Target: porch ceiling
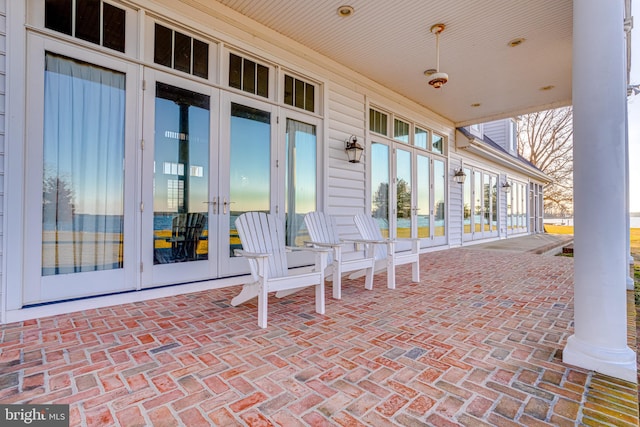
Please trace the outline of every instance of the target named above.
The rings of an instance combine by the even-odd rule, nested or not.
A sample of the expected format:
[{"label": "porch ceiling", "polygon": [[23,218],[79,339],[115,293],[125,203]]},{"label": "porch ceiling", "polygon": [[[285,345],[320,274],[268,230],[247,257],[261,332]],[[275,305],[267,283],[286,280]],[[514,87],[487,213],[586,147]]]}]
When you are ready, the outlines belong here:
[{"label": "porch ceiling", "polygon": [[[377,0],[193,0],[204,4],[216,1],[290,38],[423,105],[459,125],[482,122],[571,103],[572,23],[572,0],[488,0],[473,2],[466,0],[407,0],[399,1]],[[447,26],[440,38],[440,71],[448,73],[450,81],[440,89],[430,87],[423,71],[435,67],[435,36],[430,33],[430,26],[442,22]],[[355,11],[349,18],[340,17],[336,12],[340,5],[351,5]],[[511,48],[507,43],[517,38],[525,38],[524,44]]]}]

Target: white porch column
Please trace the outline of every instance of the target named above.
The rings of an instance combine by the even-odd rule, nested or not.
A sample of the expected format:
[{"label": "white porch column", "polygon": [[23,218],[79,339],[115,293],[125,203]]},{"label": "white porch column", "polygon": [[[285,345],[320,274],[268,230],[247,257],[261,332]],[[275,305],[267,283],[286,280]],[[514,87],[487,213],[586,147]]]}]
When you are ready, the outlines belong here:
[{"label": "white porch column", "polygon": [[628,266],[626,248],[626,176],[625,167],[626,79],[623,23],[624,15],[624,0],[582,0],[573,2],[573,117],[574,133],[574,245],[575,249],[574,268],[575,333],[569,338],[563,353],[563,362],[630,381],[637,382],[635,353],[627,346],[626,291],[626,270]]},{"label": "white porch column", "polygon": [[[629,131],[628,100],[625,105],[625,173],[627,186],[626,195],[626,205],[625,209],[626,215],[626,229],[627,233],[626,240],[626,251],[628,263],[626,282],[627,282],[627,290],[633,291],[635,287],[632,270],[634,265],[634,260],[631,254],[630,241],[630,196],[629,185],[630,181],[629,177],[630,173],[629,156]],[[625,68],[626,72],[625,82],[628,86],[630,83],[630,70],[629,66],[630,56],[631,31],[633,27],[632,14],[630,9],[631,5],[631,0],[625,0],[625,19],[624,23],[625,39],[625,45],[627,49],[627,55],[625,55]]]},{"label": "white porch column", "polygon": [[626,215],[625,219],[626,223],[626,254],[628,263],[626,270],[626,283],[628,291],[633,291],[635,288],[635,283],[632,272],[634,264],[634,259],[631,254],[630,245],[630,210],[629,171],[629,146],[628,123],[628,104],[625,102],[625,119],[626,117],[625,126],[625,181],[627,184],[625,198],[625,211]]}]

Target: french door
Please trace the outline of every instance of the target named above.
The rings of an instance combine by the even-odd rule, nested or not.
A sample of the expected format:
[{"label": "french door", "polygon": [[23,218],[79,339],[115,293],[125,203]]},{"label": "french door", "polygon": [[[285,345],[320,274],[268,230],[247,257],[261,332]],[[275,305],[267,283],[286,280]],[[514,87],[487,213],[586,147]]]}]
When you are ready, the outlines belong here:
[{"label": "french door", "polygon": [[127,126],[137,115],[136,95],[138,78],[138,67],[127,62],[88,52],[82,52],[82,61],[77,59],[78,49],[31,34],[28,40],[29,46],[28,87],[29,111],[27,131],[27,147],[29,166],[26,175],[24,269],[24,286],[21,298],[10,297],[9,306],[20,306],[135,289],[137,285],[136,264],[138,249],[135,229],[136,207],[136,150],[135,125]]},{"label": "french door", "polygon": [[[245,274],[249,272],[247,260],[235,256],[235,250],[243,248],[234,223],[238,216],[250,210],[277,214],[287,225],[288,244],[294,245],[304,241],[303,214],[316,209],[317,189],[317,121],[297,117],[294,112],[279,112],[282,117],[278,120],[278,107],[255,99],[227,92],[221,93],[210,87],[149,70],[145,74],[146,85],[145,106],[147,120],[152,116],[156,119],[147,123],[143,167],[143,287],[149,287]],[[308,260],[293,256],[291,266],[305,264]]]},{"label": "french door", "polygon": [[218,263],[216,246],[219,230],[217,216],[219,212],[218,199],[218,123],[219,97],[217,89],[147,68],[144,75],[146,87],[144,94],[144,105],[145,117],[143,135],[144,145],[142,159],[142,243],[142,288],[207,279],[217,277]]},{"label": "french door", "polygon": [[421,238],[421,247],[445,244],[447,233],[445,196],[446,192],[445,169],[445,161],[418,149],[397,144],[395,150],[392,145],[375,142],[372,145],[372,156],[371,179],[372,185],[371,206],[372,214],[378,221],[384,234],[393,238]]},{"label": "french door", "polygon": [[277,172],[277,111],[273,105],[231,93],[226,93],[222,96],[221,107],[222,126],[221,140],[225,142],[220,148],[219,176],[220,180],[218,220],[219,224],[219,238],[217,242],[217,250],[219,254],[220,274],[226,276],[248,273],[248,264],[245,259],[234,256],[234,250],[242,247],[234,222],[241,213],[252,211],[275,213],[278,205],[276,196]]},{"label": "french door", "polygon": [[406,237],[421,238],[421,247],[445,244],[447,231],[446,227],[445,180],[445,164],[444,160],[428,154],[419,149],[398,147],[395,151],[395,196],[396,216],[395,226],[396,230],[395,237],[401,238]]},{"label": "french door", "polygon": [[[83,51],[79,62],[77,50],[51,40],[30,35],[29,98],[40,101],[31,103],[27,136],[29,157],[25,201],[24,290],[10,294],[8,306],[13,307],[218,278],[248,273],[246,260],[234,256],[234,250],[241,247],[234,221],[244,211],[264,211],[278,215],[287,226],[287,245],[299,245],[307,239],[302,219],[307,212],[316,210],[319,191],[318,167],[321,119],[244,96],[227,92],[168,73]],[[309,259],[291,257],[291,266],[307,264]]]},{"label": "french door", "polygon": [[[221,140],[229,143],[222,145],[220,152],[220,189],[221,211],[218,215],[220,223],[219,235],[220,275],[227,276],[248,273],[248,265],[245,260],[234,256],[234,250],[242,247],[235,225],[236,218],[244,212],[259,211],[275,214],[286,225],[286,244],[290,246],[301,246],[308,238],[303,220],[304,214],[316,210],[319,191],[318,164],[320,120],[297,112],[278,108],[269,104],[226,92],[221,101],[221,116],[228,119],[222,123]],[[310,260],[308,254],[292,253],[288,258],[290,267],[308,264]]]},{"label": "french door", "polygon": [[465,168],[465,172],[469,178],[464,183],[464,213],[463,236],[464,241],[494,237],[498,237],[498,200],[497,187],[498,179],[497,175],[484,172],[480,170]]}]

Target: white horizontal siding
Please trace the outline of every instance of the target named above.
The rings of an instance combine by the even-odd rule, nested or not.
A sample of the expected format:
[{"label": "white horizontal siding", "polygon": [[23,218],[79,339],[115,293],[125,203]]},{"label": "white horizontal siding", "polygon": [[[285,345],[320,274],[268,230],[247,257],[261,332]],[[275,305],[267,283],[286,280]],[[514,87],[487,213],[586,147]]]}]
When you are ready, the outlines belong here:
[{"label": "white horizontal siding", "polygon": [[365,113],[365,103],[364,96],[337,84],[331,84],[328,93],[329,110],[327,122],[328,131],[327,170],[327,184],[326,211],[330,214],[336,216],[339,227],[339,234],[345,236],[358,236],[357,231],[353,222],[353,216],[364,211],[366,199],[366,178],[365,169],[366,159],[364,155],[361,163],[356,164],[348,162],[345,150],[345,141],[353,134],[364,147]]},{"label": "white horizontal siding", "polygon": [[[463,186],[454,182],[452,178],[456,171],[456,170],[460,168],[461,161],[461,157],[453,155],[449,157],[449,166],[446,178],[449,186],[448,211],[448,217],[449,221],[448,228],[448,242],[450,246],[460,246],[462,243],[462,224],[463,220],[462,216],[463,212]],[[453,143],[450,143],[450,149],[452,149]],[[452,137],[449,141],[453,141]]]},{"label": "white horizontal siding", "polygon": [[483,124],[483,128],[484,134],[490,138],[504,149],[508,151],[508,129],[507,124],[510,122],[507,120],[501,120],[497,121],[489,122]]}]

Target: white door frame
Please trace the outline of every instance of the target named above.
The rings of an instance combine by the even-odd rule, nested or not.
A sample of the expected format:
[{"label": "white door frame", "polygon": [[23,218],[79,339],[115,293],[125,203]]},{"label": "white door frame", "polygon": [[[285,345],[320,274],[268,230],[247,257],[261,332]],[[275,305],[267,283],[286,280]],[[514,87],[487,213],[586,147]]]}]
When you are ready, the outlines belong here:
[{"label": "white door frame", "polygon": [[44,90],[45,52],[51,52],[71,58],[81,58],[82,61],[125,73],[125,117],[137,117],[137,103],[139,67],[134,64],[105,55],[77,48],[65,43],[30,33],[27,38],[28,49],[27,88],[27,106],[29,113],[27,118],[26,145],[29,153],[25,176],[25,244],[23,248],[24,270],[24,289],[9,287],[7,309],[16,309],[26,305],[137,289],[136,261],[138,257],[137,230],[135,210],[136,188],[136,126],[125,126],[124,169],[124,191],[123,268],[90,272],[42,276],[42,230],[43,150]]},{"label": "white door frame", "polygon": [[[212,243],[217,241],[217,229],[213,203],[216,199],[219,166],[217,162],[219,102],[219,91],[209,86],[150,68],[144,68],[145,89],[144,94],[144,105],[143,136],[144,146],[141,171],[142,177],[142,217],[141,246],[142,250],[141,287],[144,288],[217,278],[217,262],[215,248]],[[209,125],[209,172],[208,181],[209,189],[207,214],[208,232],[208,256],[206,260],[161,264],[154,264],[154,171],[163,167],[155,164],[155,118],[156,84],[159,82],[205,95],[210,96]],[[187,169],[183,173],[190,173]]]}]

